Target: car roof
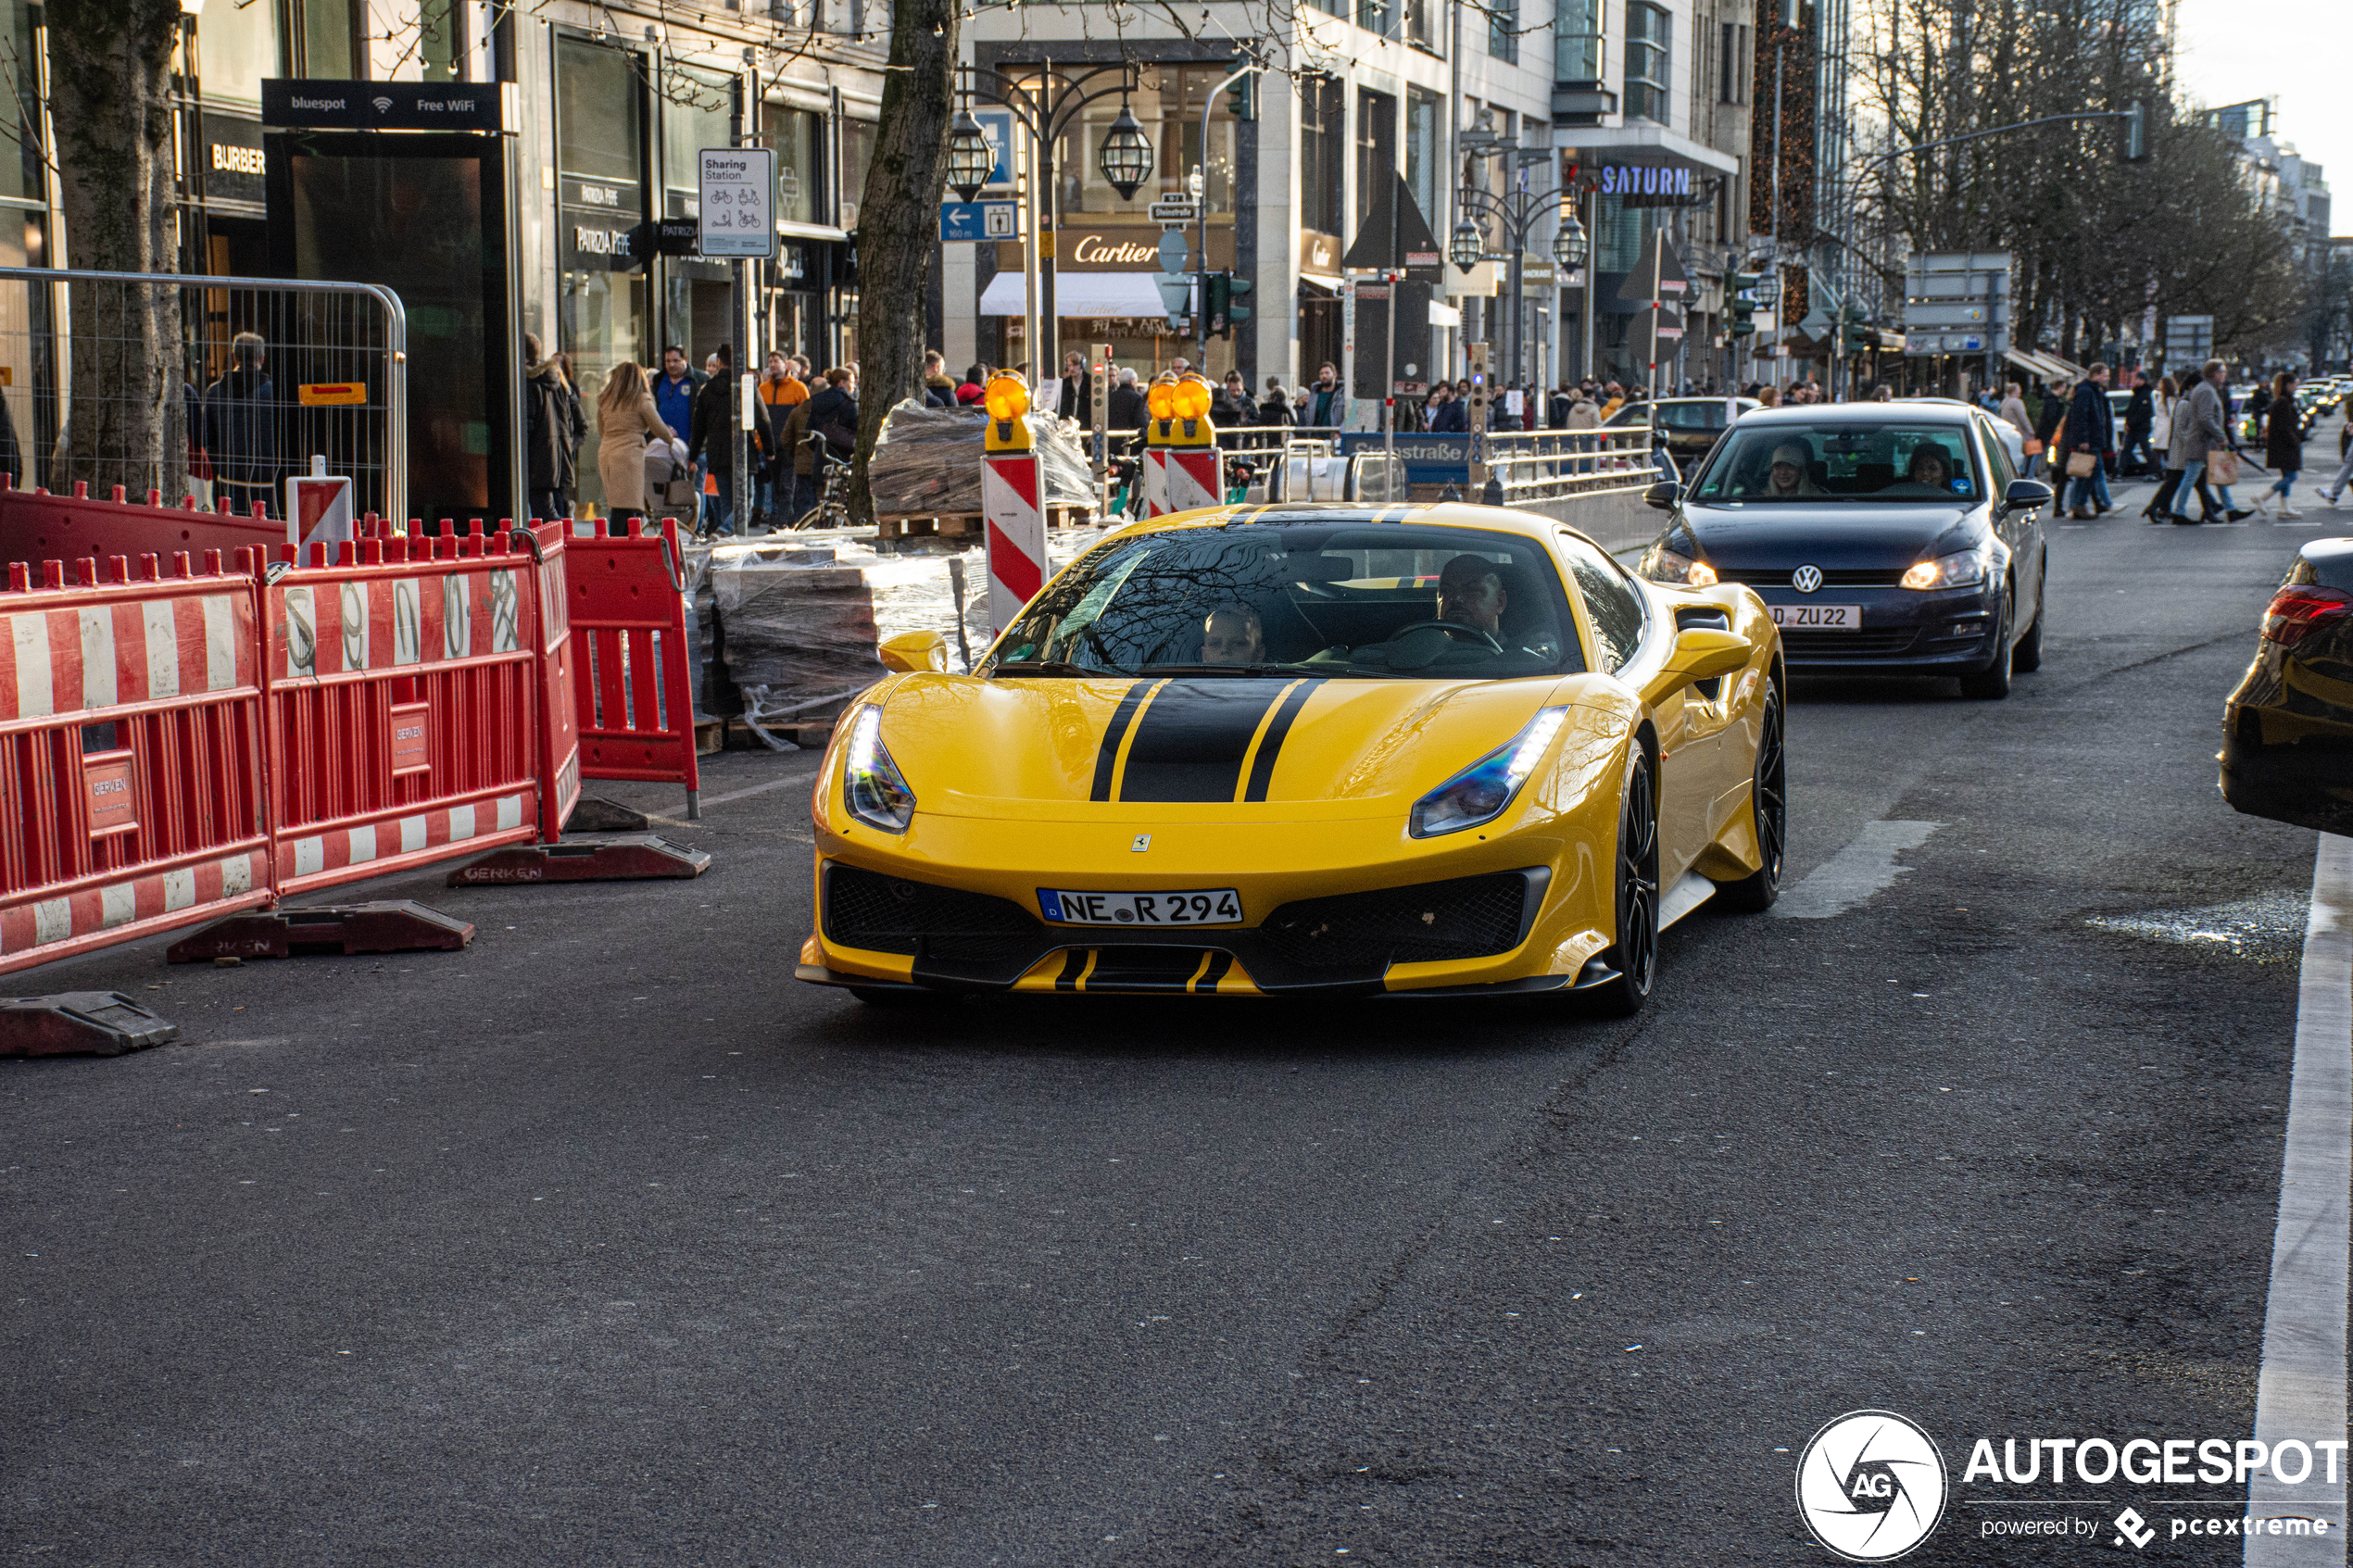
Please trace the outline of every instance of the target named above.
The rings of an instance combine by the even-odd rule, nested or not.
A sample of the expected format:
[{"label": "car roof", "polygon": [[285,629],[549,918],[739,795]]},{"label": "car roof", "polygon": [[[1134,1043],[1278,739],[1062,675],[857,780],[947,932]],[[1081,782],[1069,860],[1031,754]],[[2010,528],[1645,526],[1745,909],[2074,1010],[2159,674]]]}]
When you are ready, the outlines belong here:
[{"label": "car roof", "polygon": [[1207,508],[1133,522],[1114,533],[1126,537],[1186,529],[1246,525],[1278,526],[1290,524],[1398,524],[1428,525],[1504,532],[1540,540],[1570,526],[1535,513],[1462,503],[1392,504],[1333,503],[1270,503]]},{"label": "car roof", "polygon": [[1768,428],[1779,423],[1884,422],[1892,409],[1899,409],[1904,419],[1965,426],[1973,417],[1982,417],[1985,411],[1955,400],[1919,398],[1894,401],[1804,405],[1760,408],[1743,415],[1740,422],[1743,429],[1755,422]]}]

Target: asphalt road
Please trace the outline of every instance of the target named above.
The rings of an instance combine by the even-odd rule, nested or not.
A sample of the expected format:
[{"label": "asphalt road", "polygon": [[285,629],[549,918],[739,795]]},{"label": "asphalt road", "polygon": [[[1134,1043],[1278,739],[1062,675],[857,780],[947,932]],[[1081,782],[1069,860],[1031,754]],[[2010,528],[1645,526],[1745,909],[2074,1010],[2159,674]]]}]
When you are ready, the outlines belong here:
[{"label": "asphalt road", "polygon": [[[2003,704],[1963,703],[1939,683],[1802,683],[1791,710],[1794,881],[1849,851],[1813,890],[1861,887],[1863,902],[1817,918],[1695,916],[1666,937],[1658,997],[1635,1022],[1463,1005],[968,1004],[941,1018],[878,1011],[789,977],[810,916],[807,756],[727,755],[706,776],[707,821],[661,830],[715,856],[698,883],[457,891],[414,877],[367,890],[423,898],[481,927],[468,953],[172,969],[153,943],[36,972],[39,989],[122,988],[182,1024],[182,1043],[127,1058],[0,1063],[0,1187],[10,1243],[0,1303],[0,1542],[8,1561],[65,1564],[1443,1564],[1826,1563],[1791,1503],[1794,1451],[1840,1411],[1892,1408],[1935,1432],[1957,1474],[1966,1434],[2245,1435],[2253,1412],[2313,834],[2233,816],[2214,789],[2219,712],[2298,529],[2155,529],[2120,513],[2055,533],[2047,662]],[[1919,1562],[2058,1561],[2084,1545],[1989,1545],[1961,1486]],[[2236,1545],[2158,1542],[2147,1556],[2236,1562]],[[1892,884],[1871,894],[1871,846],[1900,842]],[[612,795],[674,814],[674,795],[622,785]]]}]

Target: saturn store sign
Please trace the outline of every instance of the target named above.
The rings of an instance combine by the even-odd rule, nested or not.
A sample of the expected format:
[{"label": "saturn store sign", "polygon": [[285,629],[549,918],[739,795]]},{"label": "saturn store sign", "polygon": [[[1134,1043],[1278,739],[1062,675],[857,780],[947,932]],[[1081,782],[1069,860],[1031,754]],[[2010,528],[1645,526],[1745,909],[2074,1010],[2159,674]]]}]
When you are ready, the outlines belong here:
[{"label": "saturn store sign", "polygon": [[1604,165],[1594,169],[1601,195],[1619,197],[1622,206],[1629,207],[1683,206],[1706,199],[1708,193],[1704,183],[1693,182],[1693,170],[1688,167]]}]

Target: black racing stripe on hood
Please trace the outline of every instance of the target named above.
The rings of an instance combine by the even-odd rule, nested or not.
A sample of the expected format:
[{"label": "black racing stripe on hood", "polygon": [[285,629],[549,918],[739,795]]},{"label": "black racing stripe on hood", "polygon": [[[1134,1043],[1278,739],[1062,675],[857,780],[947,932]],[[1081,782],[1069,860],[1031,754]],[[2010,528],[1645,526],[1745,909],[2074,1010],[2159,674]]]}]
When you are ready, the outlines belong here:
[{"label": "black racing stripe on hood", "polygon": [[1264,802],[1266,798],[1272,772],[1290,729],[1308,699],[1324,682],[1324,678],[1318,677],[1302,683],[1290,690],[1271,721],[1254,759],[1244,800],[1251,802]]},{"label": "black racing stripe on hood", "polygon": [[1121,746],[1135,719],[1136,713],[1154,684],[1146,680],[1132,684],[1115,709],[1101,739],[1089,797],[1094,802],[1109,802]]},{"label": "black racing stripe on hood", "polygon": [[1235,800],[1251,742],[1284,684],[1263,678],[1172,680],[1154,696],[1138,721],[1118,787],[1122,802],[1230,802]]}]

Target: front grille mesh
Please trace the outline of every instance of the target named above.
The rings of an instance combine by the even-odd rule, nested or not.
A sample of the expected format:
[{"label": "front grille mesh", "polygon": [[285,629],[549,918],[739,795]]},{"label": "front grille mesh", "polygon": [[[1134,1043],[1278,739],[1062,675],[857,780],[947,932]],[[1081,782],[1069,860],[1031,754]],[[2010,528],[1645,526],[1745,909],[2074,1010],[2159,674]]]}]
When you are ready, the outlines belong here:
[{"label": "front grille mesh", "polygon": [[[1821,569],[1822,588],[1898,587],[1905,569]],[[1718,569],[1718,582],[1739,583],[1763,588],[1792,588],[1794,569]]]},{"label": "front grille mesh", "polygon": [[1782,631],[1783,646],[1790,656],[1812,659],[1882,657],[1909,650],[1918,634],[1916,627],[1873,630],[1869,628],[1858,632]]},{"label": "front grille mesh", "polygon": [[1467,959],[1506,952],[1519,942],[1529,881],[1520,873],[1498,873],[1360,894],[1298,901],[1279,907],[1261,927],[1265,940],[1285,960],[1307,970],[1340,970],[1378,974],[1390,964]]},{"label": "front grille mesh", "polygon": [[839,945],[869,950],[913,955],[920,949],[928,959],[983,963],[1010,960],[1038,948],[1042,939],[1041,924],[1016,903],[995,897],[903,880],[837,863],[826,868],[824,924],[828,937]]}]

